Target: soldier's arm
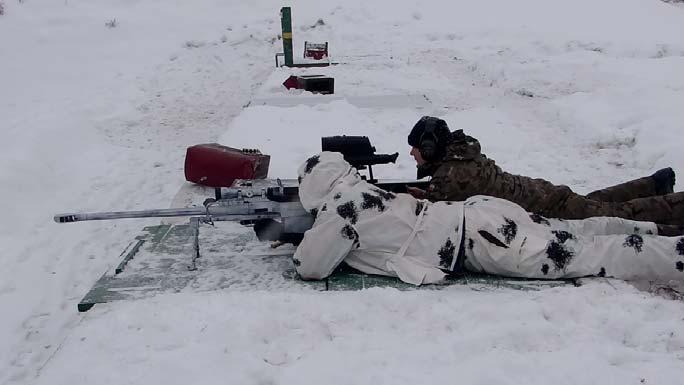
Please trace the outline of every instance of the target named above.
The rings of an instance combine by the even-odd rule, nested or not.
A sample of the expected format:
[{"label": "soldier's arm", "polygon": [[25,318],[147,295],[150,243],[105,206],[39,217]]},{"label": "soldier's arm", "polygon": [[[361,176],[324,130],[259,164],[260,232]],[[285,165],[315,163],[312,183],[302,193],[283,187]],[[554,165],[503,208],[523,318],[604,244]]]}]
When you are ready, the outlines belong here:
[{"label": "soldier's arm", "polygon": [[308,280],[317,280],[325,278],[341,263],[354,246],[358,244],[358,234],[355,228],[345,220],[331,211],[325,211],[319,214],[312,228],[305,232],[303,240],[299,245],[293,257],[293,261],[300,278]]},{"label": "soldier's arm", "polygon": [[418,199],[426,199],[427,194],[426,190],[420,189],[421,188],[407,186],[406,188],[407,192],[415,198]]},{"label": "soldier's arm", "polygon": [[426,190],[424,199],[427,199],[433,202],[440,201],[453,200],[449,198],[452,195],[449,190],[449,184],[447,178],[439,175],[435,175],[431,180]]}]

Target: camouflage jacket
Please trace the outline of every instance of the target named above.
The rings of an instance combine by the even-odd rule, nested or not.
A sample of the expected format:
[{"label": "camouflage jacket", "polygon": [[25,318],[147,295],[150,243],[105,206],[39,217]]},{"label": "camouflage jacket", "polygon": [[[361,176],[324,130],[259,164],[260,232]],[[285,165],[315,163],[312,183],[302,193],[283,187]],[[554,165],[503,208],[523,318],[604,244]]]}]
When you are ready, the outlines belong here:
[{"label": "camouflage jacket", "polygon": [[432,175],[427,192],[427,198],[432,201],[462,201],[476,195],[487,195],[508,200],[518,204],[527,211],[549,216],[554,216],[555,212],[554,208],[573,194],[570,188],[562,185],[558,186],[542,179],[535,179],[505,172],[491,159],[482,154],[479,141],[472,137],[465,135],[460,130],[451,134],[445,156],[441,161],[419,167],[419,176]]},{"label": "camouflage jacket", "polygon": [[[475,195],[486,195],[504,199],[514,202],[529,212],[552,218],[573,219],[607,216],[650,222],[666,225],[684,226],[684,192],[658,193],[653,177],[645,177],[593,192],[585,196],[573,192],[567,185],[555,185],[543,179],[537,179],[505,172],[493,161],[481,153],[478,141],[459,130],[452,133],[447,144],[446,154],[442,160],[419,168],[419,178],[428,175],[432,176],[427,192],[427,198],[431,201],[463,201]],[[682,233],[682,228],[676,228],[675,234]]]}]

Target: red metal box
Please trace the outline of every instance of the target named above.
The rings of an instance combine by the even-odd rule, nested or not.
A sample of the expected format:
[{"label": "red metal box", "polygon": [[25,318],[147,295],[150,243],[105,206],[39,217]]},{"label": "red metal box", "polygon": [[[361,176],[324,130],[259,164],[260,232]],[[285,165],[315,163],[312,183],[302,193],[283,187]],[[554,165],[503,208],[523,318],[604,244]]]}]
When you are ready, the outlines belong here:
[{"label": "red metal box", "polygon": [[191,146],[187,149],[184,168],[186,180],[192,182],[206,186],[215,187],[230,187],[235,179],[262,179],[267,177],[270,160],[270,156],[253,149],[238,149],[224,146],[214,143]]}]

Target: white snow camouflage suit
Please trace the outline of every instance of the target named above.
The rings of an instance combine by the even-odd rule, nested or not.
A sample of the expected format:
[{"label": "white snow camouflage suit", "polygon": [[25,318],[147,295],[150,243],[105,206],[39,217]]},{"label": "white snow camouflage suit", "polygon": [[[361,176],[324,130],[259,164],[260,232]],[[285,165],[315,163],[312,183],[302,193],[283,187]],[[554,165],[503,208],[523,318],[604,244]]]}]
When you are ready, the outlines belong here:
[{"label": "white snow camouflage suit", "polygon": [[366,273],[393,276],[413,285],[439,283],[446,275],[461,269],[504,276],[549,279],[578,277],[595,275],[625,279],[684,280],[684,237],[664,237],[656,235],[656,224],[609,217],[598,217],[581,220],[559,220],[528,213],[516,204],[502,199],[485,196],[475,196],[463,202],[433,202],[415,199],[411,195],[386,192],[362,180],[356,169],[350,166],[339,153],[323,152],[308,159],[298,170],[300,181],[299,194],[302,206],[316,215],[315,223],[305,234],[292,259],[298,272],[303,279],[321,279],[327,277],[343,261],[352,267]]}]

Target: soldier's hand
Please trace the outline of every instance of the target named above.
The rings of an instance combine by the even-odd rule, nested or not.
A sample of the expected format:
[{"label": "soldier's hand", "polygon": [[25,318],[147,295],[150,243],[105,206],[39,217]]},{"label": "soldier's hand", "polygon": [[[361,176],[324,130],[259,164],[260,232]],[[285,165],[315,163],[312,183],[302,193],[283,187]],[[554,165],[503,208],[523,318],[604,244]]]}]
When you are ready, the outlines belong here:
[{"label": "soldier's hand", "polygon": [[286,243],[279,240],[275,241],[273,241],[270,245],[270,247],[275,249],[276,248],[281,246]]},{"label": "soldier's hand", "polygon": [[408,193],[417,199],[425,199],[427,195],[425,190],[419,189],[421,188],[407,186],[406,188]]}]

